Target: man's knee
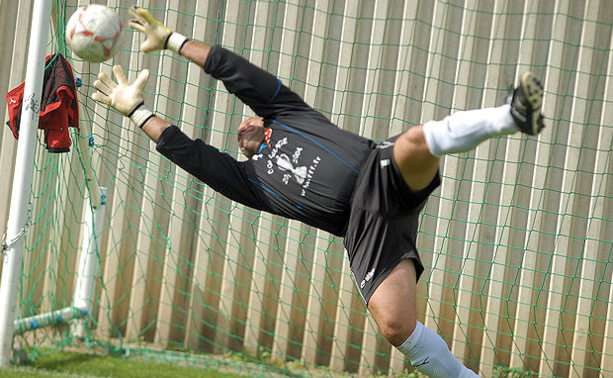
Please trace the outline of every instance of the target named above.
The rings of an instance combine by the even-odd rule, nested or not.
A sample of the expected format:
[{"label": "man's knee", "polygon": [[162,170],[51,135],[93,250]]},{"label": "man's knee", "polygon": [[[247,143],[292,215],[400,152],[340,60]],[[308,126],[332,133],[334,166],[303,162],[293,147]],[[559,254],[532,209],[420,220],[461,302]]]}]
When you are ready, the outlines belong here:
[{"label": "man's knee", "polygon": [[419,125],[411,128],[406,131],[399,136],[396,142],[400,144],[399,147],[406,150],[411,150],[415,153],[429,153],[425,137],[423,130],[423,126]]},{"label": "man's knee", "polygon": [[415,329],[416,323],[415,319],[410,316],[401,318],[397,317],[393,318],[383,319],[380,322],[379,326],[381,334],[394,346],[399,346],[412,334]]},{"label": "man's knee", "polygon": [[428,186],[437,174],[439,167],[439,159],[431,154],[423,132],[423,126],[416,126],[401,134],[395,143],[394,150],[394,157],[402,175],[409,188],[415,191],[421,190]]}]

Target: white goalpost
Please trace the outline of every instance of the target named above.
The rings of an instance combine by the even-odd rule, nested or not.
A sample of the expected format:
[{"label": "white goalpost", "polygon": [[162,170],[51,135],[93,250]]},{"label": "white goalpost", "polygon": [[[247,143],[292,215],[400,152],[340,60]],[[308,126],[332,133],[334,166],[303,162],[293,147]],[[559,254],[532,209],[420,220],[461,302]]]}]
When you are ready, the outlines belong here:
[{"label": "white goalpost", "polygon": [[90,206],[86,206],[86,221],[77,274],[77,278],[73,300],[73,307],[79,311],[82,316],[75,320],[72,325],[72,334],[77,337],[81,338],[85,338],[87,333],[87,320],[82,317],[87,316],[91,312],[94,298],[95,286],[95,280],[98,269],[98,242],[104,220],[106,200],[106,188],[99,187],[99,190],[89,192],[92,193],[100,192],[98,197],[90,196]]},{"label": "white goalpost", "polygon": [[[10,363],[14,336],[49,325],[65,323],[72,321],[70,330],[73,335],[80,338],[86,337],[88,326],[87,316],[91,313],[94,297],[96,276],[98,272],[98,242],[104,221],[106,192],[106,188],[100,187],[94,177],[94,170],[91,164],[84,166],[85,176],[90,195],[88,203],[85,207],[85,221],[72,306],[33,316],[15,320],[26,233],[29,221],[29,210],[37,133],[45,67],[45,61],[52,0],[36,0],[33,8],[31,34],[24,92],[24,100],[21,112],[21,122],[7,231],[2,246],[3,267],[0,288],[0,368],[8,367]],[[85,161],[91,162],[91,149],[88,143],[92,134],[88,124],[80,124],[79,148]]]},{"label": "white goalpost", "polygon": [[35,0],[33,10],[24,95],[24,100],[21,112],[21,124],[16,159],[16,165],[13,183],[6,238],[3,247],[3,266],[0,293],[0,367],[5,367],[9,365],[14,331],[14,323],[19,279],[23,257],[25,235],[28,222],[28,207],[30,199],[32,180],[34,152],[36,145],[36,137],[42,91],[45,63],[45,56],[49,25],[49,18],[52,4],[52,0]]}]

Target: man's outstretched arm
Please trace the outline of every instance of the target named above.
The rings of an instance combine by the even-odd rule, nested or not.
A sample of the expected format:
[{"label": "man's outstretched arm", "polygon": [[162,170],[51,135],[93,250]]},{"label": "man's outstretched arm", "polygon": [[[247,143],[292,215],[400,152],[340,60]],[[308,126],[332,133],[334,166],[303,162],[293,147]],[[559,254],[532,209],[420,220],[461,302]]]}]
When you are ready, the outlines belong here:
[{"label": "man's outstretched arm", "polygon": [[129,23],[130,27],[145,34],[146,40],[141,43],[140,50],[146,53],[167,49],[188,59],[203,68],[208,74],[222,81],[230,93],[234,94],[257,114],[262,117],[271,117],[281,111],[292,110],[312,110],[298,95],[282,84],[276,76],[252,64],[242,57],[220,47],[189,39],[185,36],[170,29],[144,9],[134,5],[129,11],[133,18]]},{"label": "man's outstretched arm", "polygon": [[128,80],[121,66],[117,65],[113,67],[114,80],[102,71],[93,85],[99,91],[93,94],[93,99],[112,108],[127,117],[151,139],[156,143],[156,149],[176,164],[202,181],[218,192],[231,199],[257,209],[265,210],[266,208],[256,194],[252,191],[250,183],[240,163],[232,157],[207,144],[200,139],[193,140],[182,132],[176,127],[158,117],[144,104],[142,92],[149,74],[147,70],[141,71],[133,83]]}]

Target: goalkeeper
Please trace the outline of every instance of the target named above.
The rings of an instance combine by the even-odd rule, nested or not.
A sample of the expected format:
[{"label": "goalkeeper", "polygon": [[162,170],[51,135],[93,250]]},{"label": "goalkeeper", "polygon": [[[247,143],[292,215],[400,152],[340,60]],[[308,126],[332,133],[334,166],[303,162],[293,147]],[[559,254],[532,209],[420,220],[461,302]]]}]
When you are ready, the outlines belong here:
[{"label": "goalkeeper", "polygon": [[171,31],[141,8],[133,7],[129,11],[134,18],[128,25],[146,35],[140,49],[145,53],[168,49],[187,58],[224,83],[227,89],[258,114],[241,122],[237,130],[239,148],[248,159],[241,162],[198,139],[192,140],[177,127],[156,116],[143,102],[142,91],[149,75],[147,70],[141,71],[133,84],[128,81],[120,66],[112,67],[117,83],[103,72],[93,85],[99,90],[92,97],[127,116],[154,141],[159,152],[212,188],[232,200],[256,209],[298,220],[344,238],[352,271],[367,307],[386,339],[408,357],[412,365],[430,377],[468,377],[476,375],[455,358],[442,338],[419,322],[416,315],[416,283],[424,269],[416,248],[418,216],[428,196],[440,183],[438,158],[446,154],[469,151],[486,139],[520,132],[536,136],[544,126],[540,109],[543,97],[543,86],[533,74],[527,73],[522,76],[509,104],[494,108],[458,112],[441,120],[414,127],[391,139],[378,143],[338,128],[323,115],[312,108],[274,76],[224,48],[195,41]]}]

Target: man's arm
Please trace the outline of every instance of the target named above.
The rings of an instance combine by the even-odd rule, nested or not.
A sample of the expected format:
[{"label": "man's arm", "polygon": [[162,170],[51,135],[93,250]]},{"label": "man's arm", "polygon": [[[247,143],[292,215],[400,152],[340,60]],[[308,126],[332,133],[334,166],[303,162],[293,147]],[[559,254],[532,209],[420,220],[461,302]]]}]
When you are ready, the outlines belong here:
[{"label": "man's arm", "polygon": [[154,115],[154,116],[150,118],[145,122],[141,128],[146,135],[153,141],[157,143],[161,136],[164,131],[168,128],[172,127],[171,124],[158,117]]},{"label": "man's arm", "polygon": [[306,104],[300,96],[281,83],[277,77],[265,70],[253,64],[243,57],[220,46],[213,46],[209,51],[204,68],[205,72],[217,79],[222,81],[227,90],[239,98],[244,104],[248,106],[259,116],[266,118],[274,118],[283,112],[300,111],[312,111],[311,107]]},{"label": "man's arm", "polygon": [[301,97],[282,84],[277,77],[262,69],[252,64],[240,56],[218,46],[212,46],[206,43],[190,40],[181,34],[171,30],[155,18],[144,9],[134,6],[129,11],[134,18],[128,23],[130,27],[145,34],[146,38],[139,49],[145,53],[167,49],[183,56],[197,64],[213,77],[222,81],[230,93],[234,94],[258,115],[265,118],[272,117],[284,111],[311,111],[311,107],[305,104]]},{"label": "man's arm", "polygon": [[179,55],[180,54],[201,67],[205,68],[204,67],[210,51],[212,47],[211,45],[205,43],[192,40],[188,40],[182,47],[179,51]]},{"label": "man's arm", "polygon": [[93,85],[99,90],[93,94],[93,99],[109,106],[129,118],[150,138],[156,143],[156,149],[172,161],[208,185],[213,189],[231,199],[257,209],[266,210],[265,205],[254,192],[242,164],[228,154],[223,153],[199,139],[193,140],[183,133],[176,127],[158,117],[144,105],[142,91],[147,81],[148,71],[144,70],[140,72],[136,80],[132,83],[128,81],[121,66],[117,65],[112,68],[118,82],[114,81],[102,71]]}]

